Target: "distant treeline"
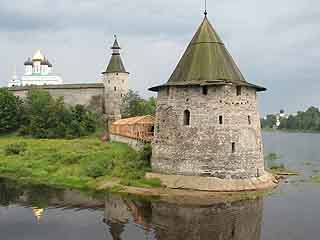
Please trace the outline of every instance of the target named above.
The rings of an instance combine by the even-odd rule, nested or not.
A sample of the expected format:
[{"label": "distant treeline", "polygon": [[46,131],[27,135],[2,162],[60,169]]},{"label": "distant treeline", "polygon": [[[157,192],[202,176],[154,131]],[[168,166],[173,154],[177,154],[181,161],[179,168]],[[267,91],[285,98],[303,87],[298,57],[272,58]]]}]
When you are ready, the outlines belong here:
[{"label": "distant treeline", "polygon": [[278,129],[298,130],[305,131],[320,131],[320,112],[318,108],[314,107],[309,107],[305,112],[301,111],[299,112],[295,115],[290,115],[285,117],[281,117],[273,114],[267,115],[266,119],[262,119],[261,124],[262,124],[262,128],[273,128],[275,127],[277,123],[277,119],[279,119],[280,123],[278,127]]}]

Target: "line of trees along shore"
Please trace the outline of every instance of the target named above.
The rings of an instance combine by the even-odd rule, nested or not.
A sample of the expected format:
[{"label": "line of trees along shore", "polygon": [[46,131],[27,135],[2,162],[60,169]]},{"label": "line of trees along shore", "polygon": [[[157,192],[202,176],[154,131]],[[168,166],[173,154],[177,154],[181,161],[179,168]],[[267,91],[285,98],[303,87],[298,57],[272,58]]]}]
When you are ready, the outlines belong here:
[{"label": "line of trees along shore", "polygon": [[[279,118],[280,124],[278,128],[278,129],[289,130],[310,131],[320,131],[320,113],[319,108],[315,107],[311,106],[313,107],[309,107],[306,111],[300,111],[295,115],[290,115],[287,117],[281,117]],[[276,126],[277,120],[277,115],[271,114],[266,117],[266,119],[262,119],[261,124],[262,124],[262,128],[272,128]]]},{"label": "line of trees along shore", "polygon": [[77,105],[74,107],[69,107],[64,104],[63,98],[54,99],[47,91],[36,90],[32,90],[28,92],[26,99],[22,99],[13,95],[13,94],[6,89],[0,89],[0,134],[5,134],[13,132],[17,132],[21,135],[34,137],[37,138],[74,138],[88,135],[96,131],[99,123],[99,118],[96,113],[93,112],[81,105]]},{"label": "line of trees along shore", "polygon": [[[65,104],[62,98],[55,99],[47,91],[41,90],[30,90],[25,100],[15,96],[5,88],[0,90],[0,134],[6,134],[16,132],[20,135],[29,136],[36,138],[75,138],[89,135],[104,127],[104,123],[102,115],[92,111],[87,107],[80,105],[72,107]],[[123,117],[129,117],[155,114],[156,99],[152,97],[146,100],[139,96],[137,92],[131,90],[123,99],[121,106],[121,112]]]}]

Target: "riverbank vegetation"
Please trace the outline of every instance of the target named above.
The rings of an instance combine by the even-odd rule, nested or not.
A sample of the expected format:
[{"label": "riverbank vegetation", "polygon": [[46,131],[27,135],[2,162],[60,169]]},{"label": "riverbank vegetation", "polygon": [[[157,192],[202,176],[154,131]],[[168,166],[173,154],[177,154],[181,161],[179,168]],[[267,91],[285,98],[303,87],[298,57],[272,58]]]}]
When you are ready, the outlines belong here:
[{"label": "riverbank vegetation", "polygon": [[296,115],[292,115],[286,116],[281,117],[274,114],[271,114],[261,121],[262,128],[267,129],[273,129],[275,125],[276,127],[277,120],[279,120],[280,124],[277,129],[284,130],[292,131],[315,132],[319,132],[320,130],[320,112],[318,108],[314,107],[310,107],[305,111],[299,111]]},{"label": "riverbank vegetation", "polygon": [[[101,188],[97,185],[110,185],[118,187],[122,185],[130,186],[151,187],[160,186],[160,181],[154,179],[148,180],[144,179],[145,172],[150,170],[150,162],[151,148],[148,144],[141,152],[137,152],[124,144],[101,142],[95,134],[102,123],[98,114],[81,105],[71,107],[64,104],[63,98],[54,99],[47,91],[39,90],[30,90],[25,99],[16,97],[6,89],[0,89],[0,175],[17,179],[46,184],[75,188],[89,188],[93,189]],[[127,97],[127,114],[135,114],[138,110],[139,114],[146,114],[140,110],[145,108],[148,114],[153,114],[155,107],[155,99],[143,100],[131,90]]]},{"label": "riverbank vegetation", "polygon": [[125,185],[147,187],[160,186],[160,181],[156,180],[148,180],[144,179],[145,172],[150,170],[149,163],[146,159],[148,149],[138,152],[130,148],[125,144],[111,142],[109,143],[102,142],[94,137],[85,137],[71,140],[53,139],[37,139],[21,137],[14,135],[0,137],[0,176],[10,177],[15,179],[26,180],[33,182],[56,186],[84,189],[95,189],[99,188],[99,183],[117,181]]},{"label": "riverbank vegetation", "polygon": [[284,164],[278,164],[280,165],[275,165],[270,167],[269,170],[272,173],[276,175],[283,176],[293,176],[300,175],[296,172],[286,168]]},{"label": "riverbank vegetation", "polygon": [[47,91],[39,90],[33,90],[29,91],[26,99],[24,100],[15,96],[6,89],[0,89],[0,134],[7,134],[13,132],[18,132],[19,135],[26,136],[30,136],[36,138],[73,138],[90,135],[96,131],[100,123],[99,117],[96,113],[92,112],[87,108],[81,105],[77,105],[74,107],[69,107],[64,104],[63,98],[54,99]]},{"label": "riverbank vegetation", "polygon": [[278,160],[282,158],[281,157],[279,154],[275,153],[268,153],[264,158],[266,162],[268,170],[272,173],[276,175],[280,175],[289,176],[298,175],[298,173],[293,171],[286,168],[284,164],[279,162]]}]

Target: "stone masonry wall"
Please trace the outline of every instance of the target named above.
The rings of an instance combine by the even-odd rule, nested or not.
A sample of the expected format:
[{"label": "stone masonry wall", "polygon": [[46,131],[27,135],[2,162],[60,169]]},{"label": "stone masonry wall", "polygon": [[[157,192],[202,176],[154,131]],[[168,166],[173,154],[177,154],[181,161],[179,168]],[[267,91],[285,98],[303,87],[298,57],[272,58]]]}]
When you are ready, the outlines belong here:
[{"label": "stone masonry wall", "polygon": [[[244,87],[241,88],[241,95],[237,96],[236,86],[232,85],[227,85],[223,86],[209,86],[207,95],[204,95],[200,86],[172,87],[168,90],[164,88],[159,93],[157,105],[157,113],[155,127],[155,136],[153,144],[153,150],[152,165],[153,171],[166,174],[174,174],[217,177],[224,179],[242,179],[254,177],[264,174],[264,165],[260,123],[260,118],[257,107],[256,90],[252,88]],[[190,110],[190,125],[185,127],[184,123],[184,110]],[[222,119],[222,125],[219,121],[220,115]],[[234,143],[234,153],[232,149],[232,143]]]},{"label": "stone masonry wall", "polygon": [[144,149],[143,148],[145,144],[144,142],[136,139],[125,137],[123,136],[110,134],[110,138],[112,141],[124,143],[128,144],[129,146],[138,151],[142,149]]},{"label": "stone masonry wall", "polygon": [[106,113],[109,117],[111,121],[110,120],[110,124],[114,121],[120,119],[121,119],[120,106],[122,98],[128,93],[128,80],[129,74],[127,73],[105,73],[103,81],[106,88],[106,102],[107,100],[106,107]]},{"label": "stone masonry wall", "polygon": [[105,112],[107,117],[107,121],[108,129],[110,129],[113,122],[122,118],[121,117],[120,107],[122,99],[128,92],[128,82],[129,74],[127,73],[105,73],[103,76],[103,82],[105,86],[106,91],[105,92],[105,102],[106,100],[105,107]]},{"label": "stone masonry wall", "polygon": [[48,91],[51,95],[55,98],[63,97],[66,104],[72,106],[79,104],[87,106],[93,110],[100,113],[104,113],[105,95],[104,84],[63,84],[61,85],[51,85],[18,87],[9,88],[10,91],[14,93],[14,95],[22,98],[26,98],[27,94],[30,89],[40,89]]}]

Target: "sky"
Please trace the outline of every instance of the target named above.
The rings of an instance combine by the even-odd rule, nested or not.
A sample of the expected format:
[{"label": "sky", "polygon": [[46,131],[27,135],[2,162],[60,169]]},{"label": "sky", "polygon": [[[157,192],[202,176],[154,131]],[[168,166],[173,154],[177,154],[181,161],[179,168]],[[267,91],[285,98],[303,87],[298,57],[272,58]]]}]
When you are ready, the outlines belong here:
[{"label": "sky", "polygon": [[[24,71],[23,62],[39,48],[47,56],[53,65],[54,71],[62,76],[65,83],[88,83],[97,82],[101,77],[101,72],[105,70],[111,54],[111,47],[115,33],[122,48],[122,57],[126,68],[130,73],[130,88],[137,91],[146,98],[154,94],[146,90],[150,87],[167,81],[203,18],[204,0],[164,0],[158,1],[136,0],[30,0],[26,1],[16,0],[0,0],[0,86],[6,86],[13,73],[15,64],[20,77]],[[320,2],[313,0],[270,0],[266,1],[248,0],[236,0],[218,1],[208,0],[208,17],[248,81],[268,88],[267,92],[259,93],[261,115],[278,112],[282,108],[289,114],[312,106],[320,107]]]}]

